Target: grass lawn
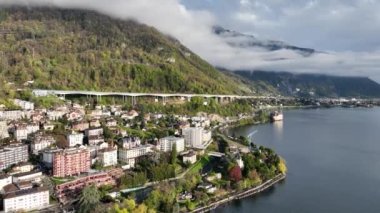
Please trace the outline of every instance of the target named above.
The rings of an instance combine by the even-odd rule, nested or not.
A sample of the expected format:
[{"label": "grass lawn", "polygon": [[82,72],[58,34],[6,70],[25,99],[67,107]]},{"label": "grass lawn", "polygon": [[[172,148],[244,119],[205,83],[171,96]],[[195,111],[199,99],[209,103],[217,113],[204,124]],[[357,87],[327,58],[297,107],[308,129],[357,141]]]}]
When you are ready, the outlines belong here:
[{"label": "grass lawn", "polygon": [[189,174],[192,174],[199,173],[199,172],[206,164],[210,162],[209,156],[205,156],[203,157],[193,165],[189,171]]},{"label": "grass lawn", "polygon": [[57,185],[70,181],[76,179],[74,178],[64,178],[52,177],[50,178],[52,182],[56,185]]}]

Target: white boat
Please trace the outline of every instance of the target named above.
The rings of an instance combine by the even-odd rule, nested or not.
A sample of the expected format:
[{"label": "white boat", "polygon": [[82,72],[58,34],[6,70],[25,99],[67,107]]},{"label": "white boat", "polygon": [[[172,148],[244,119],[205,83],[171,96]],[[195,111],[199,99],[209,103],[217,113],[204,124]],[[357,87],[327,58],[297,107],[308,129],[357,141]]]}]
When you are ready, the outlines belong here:
[{"label": "white boat", "polygon": [[275,111],[271,113],[270,116],[270,120],[273,122],[277,121],[281,121],[283,120],[283,116],[282,112]]}]

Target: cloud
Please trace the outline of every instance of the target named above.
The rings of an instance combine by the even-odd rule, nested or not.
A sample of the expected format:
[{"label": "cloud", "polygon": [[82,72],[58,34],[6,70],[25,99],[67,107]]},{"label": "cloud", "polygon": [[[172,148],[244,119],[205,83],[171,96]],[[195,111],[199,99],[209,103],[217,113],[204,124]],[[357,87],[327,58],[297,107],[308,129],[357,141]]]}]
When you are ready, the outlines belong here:
[{"label": "cloud", "polygon": [[[239,1],[221,0],[216,1],[212,0],[198,2],[196,10],[180,0],[0,0],[0,5],[52,6],[66,8],[91,9],[115,17],[123,19],[133,19],[152,26],[164,33],[176,38],[193,51],[214,65],[231,69],[246,69],[250,70],[257,69],[275,71],[286,71],[318,73],[325,73],[337,75],[364,75],[380,80],[378,69],[380,65],[380,52],[375,49],[367,50],[362,50],[358,52],[347,50],[341,52],[317,53],[309,57],[304,57],[293,51],[288,50],[270,51],[256,48],[251,49],[231,47],[226,40],[213,34],[212,26],[220,24],[222,20],[218,12],[201,6],[213,6],[231,10],[223,13],[230,23],[235,23],[235,27],[253,26],[262,34],[269,35],[284,31],[279,34],[279,38],[287,38],[292,36],[296,39],[307,40],[310,33],[315,33],[324,40],[339,37],[340,41],[333,40],[340,45],[344,45],[348,42],[354,41],[353,37],[360,35],[369,40],[369,45],[378,47],[380,43],[378,39],[380,32],[380,17],[377,12],[380,7],[380,3],[368,1],[360,4],[354,0],[339,1],[335,0],[304,1],[298,0],[287,1],[269,0],[243,0]],[[361,8],[361,19],[373,19],[373,16],[378,16],[379,21],[371,23],[375,29],[370,30],[367,26],[362,26],[360,21],[356,20],[359,12],[355,11],[355,8]],[[341,28],[342,24],[352,25],[356,26],[335,31],[331,28]],[[240,16],[241,21],[231,18],[238,13],[249,14]],[[333,7],[338,2],[343,2],[340,7]],[[352,46],[363,44],[357,40],[357,43],[353,42]],[[249,20],[248,24],[242,24],[243,20]],[[379,7],[370,8],[369,3]],[[318,38],[312,37],[318,44]],[[201,0],[185,0],[196,2]],[[351,14],[356,16],[348,18]]]}]

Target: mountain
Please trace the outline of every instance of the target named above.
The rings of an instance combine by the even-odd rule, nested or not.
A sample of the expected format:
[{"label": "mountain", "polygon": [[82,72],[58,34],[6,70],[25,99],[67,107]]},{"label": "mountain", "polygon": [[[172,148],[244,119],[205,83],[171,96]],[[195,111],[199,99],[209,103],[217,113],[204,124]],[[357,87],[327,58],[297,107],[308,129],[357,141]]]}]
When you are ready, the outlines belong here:
[{"label": "mountain", "polygon": [[4,95],[9,94],[8,87],[14,85],[17,89],[28,82],[31,88],[92,90],[107,91],[152,92],[214,93],[231,94],[247,94],[251,90],[236,78],[223,74],[184,46],[177,40],[161,33],[153,28],[131,20],[127,21],[112,18],[92,11],[45,8],[10,7],[0,9],[0,84]]},{"label": "mountain", "polygon": [[259,39],[254,36],[245,34],[230,30],[224,28],[220,26],[215,26],[213,29],[215,34],[219,36],[225,40],[230,46],[241,48],[262,48],[268,51],[287,50],[291,50],[296,52],[306,57],[315,54],[316,50],[308,48],[304,48],[291,45],[281,41],[267,40],[263,40]]},{"label": "mountain", "polygon": [[316,74],[295,74],[287,72],[278,72],[256,71],[251,72],[245,71],[237,71],[236,74],[250,80],[254,84],[261,83],[265,85],[271,85],[276,88],[283,95],[287,95],[303,97],[308,97],[312,96],[317,97],[349,97],[376,98],[380,97],[380,85],[371,79],[364,77],[348,77],[332,76]]}]

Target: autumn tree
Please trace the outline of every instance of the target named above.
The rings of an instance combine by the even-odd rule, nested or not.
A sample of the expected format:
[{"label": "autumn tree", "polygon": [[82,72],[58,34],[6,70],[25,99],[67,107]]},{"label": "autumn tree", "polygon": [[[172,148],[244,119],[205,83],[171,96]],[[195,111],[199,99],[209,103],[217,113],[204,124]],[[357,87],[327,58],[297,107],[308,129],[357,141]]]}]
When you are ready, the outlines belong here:
[{"label": "autumn tree", "polygon": [[236,165],[237,166],[232,167],[229,172],[229,176],[231,181],[238,182],[242,179],[242,172],[240,167]]}]

